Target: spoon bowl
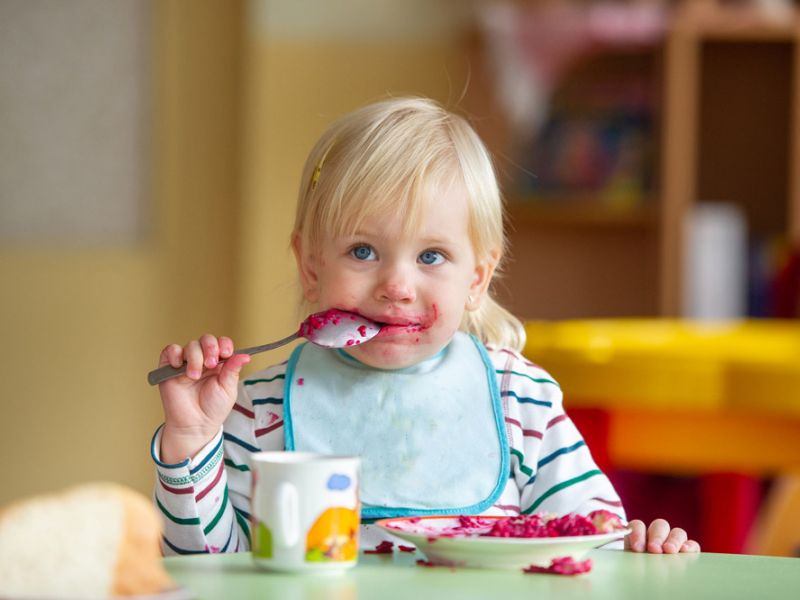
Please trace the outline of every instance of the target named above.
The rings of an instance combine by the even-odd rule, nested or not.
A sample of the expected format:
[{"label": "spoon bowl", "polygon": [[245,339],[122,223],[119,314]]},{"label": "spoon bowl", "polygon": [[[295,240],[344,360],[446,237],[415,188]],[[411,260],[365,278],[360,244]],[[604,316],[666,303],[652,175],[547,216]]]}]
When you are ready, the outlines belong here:
[{"label": "spoon bowl", "polygon": [[[368,342],[380,332],[381,325],[356,313],[335,309],[331,309],[309,315],[300,325],[296,332],[278,341],[258,346],[234,350],[233,354],[245,354],[252,355],[281,347],[299,338],[304,338],[315,345],[326,348],[344,348]],[[167,364],[149,372],[147,377],[149,385],[156,385],[168,379],[184,374],[188,364],[185,361],[179,369]]]},{"label": "spoon bowl", "polygon": [[319,346],[327,348],[343,348],[367,342],[377,335],[381,329],[381,325],[358,314],[336,309],[330,309],[323,312],[313,314],[306,318],[301,324],[298,331],[298,335]]}]

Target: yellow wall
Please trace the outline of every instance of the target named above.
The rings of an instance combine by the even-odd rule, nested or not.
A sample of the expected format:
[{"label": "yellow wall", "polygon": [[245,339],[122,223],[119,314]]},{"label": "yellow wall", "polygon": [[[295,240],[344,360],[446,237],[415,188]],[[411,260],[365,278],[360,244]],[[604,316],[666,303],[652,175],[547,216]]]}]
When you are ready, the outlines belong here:
[{"label": "yellow wall", "polygon": [[139,244],[86,247],[55,245],[0,247],[0,330],[2,334],[0,392],[0,448],[4,469],[4,485],[0,487],[0,502],[86,480],[113,479],[148,493],[154,480],[148,454],[149,438],[162,417],[157,392],[146,385],[145,373],[155,365],[160,348],[169,341],[185,339],[199,330],[231,329],[234,288],[232,231],[237,219],[239,93],[241,26],[241,5],[225,0],[188,4],[177,0],[152,4],[154,24],[152,211],[154,216],[151,234]]},{"label": "yellow wall", "polygon": [[[0,487],[0,502],[82,481],[110,478],[149,493],[153,479],[147,444],[162,415],[157,392],[145,384],[145,373],[154,366],[159,350],[169,341],[183,342],[206,331],[233,333],[240,346],[281,337],[296,325],[294,272],[288,242],[299,175],[307,151],[328,123],[347,110],[389,94],[414,93],[454,102],[461,94],[467,66],[458,49],[460,40],[451,25],[463,17],[462,3],[391,0],[369,3],[350,1],[341,15],[321,14],[313,24],[302,16],[309,3],[290,0],[203,0],[190,3],[170,0],[152,3],[154,24],[152,232],[142,243],[108,247],[0,246],[0,330],[3,342],[0,348],[0,447],[4,468],[4,485]],[[256,358],[254,367],[261,368],[283,357],[280,352]]]}]

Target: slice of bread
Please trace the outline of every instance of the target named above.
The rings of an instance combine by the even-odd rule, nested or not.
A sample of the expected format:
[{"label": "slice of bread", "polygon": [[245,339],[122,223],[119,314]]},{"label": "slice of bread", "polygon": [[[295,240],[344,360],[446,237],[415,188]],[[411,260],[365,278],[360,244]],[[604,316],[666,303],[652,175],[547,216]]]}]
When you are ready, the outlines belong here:
[{"label": "slice of bread", "polygon": [[60,493],[33,497],[19,501],[0,511],[0,597],[73,598],[105,598],[116,596],[153,594],[175,587],[162,565],[159,543],[161,528],[159,519],[150,501],[139,493],[114,483],[92,483],[71,488]]}]

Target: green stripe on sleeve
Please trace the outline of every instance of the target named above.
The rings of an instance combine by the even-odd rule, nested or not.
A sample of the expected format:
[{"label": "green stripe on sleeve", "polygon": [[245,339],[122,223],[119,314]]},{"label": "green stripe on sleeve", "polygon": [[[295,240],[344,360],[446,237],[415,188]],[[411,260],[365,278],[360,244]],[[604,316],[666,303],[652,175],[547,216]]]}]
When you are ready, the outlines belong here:
[{"label": "green stripe on sleeve", "polygon": [[254,385],[258,383],[266,383],[274,381],[280,379],[285,379],[285,374],[281,373],[274,376],[270,378],[262,378],[243,381],[243,386],[249,386]]},{"label": "green stripe on sleeve", "polygon": [[204,534],[208,535],[213,529],[222,517],[228,502],[228,489],[226,485],[225,487],[224,494],[222,499],[221,506],[218,512],[212,520],[204,529]]},{"label": "green stripe on sleeve", "polygon": [[539,383],[543,383],[555,385],[557,387],[561,386],[555,381],[548,378],[535,378],[528,374],[511,370],[504,370],[500,369],[495,371],[498,374],[510,374],[526,378],[534,382]]},{"label": "green stripe on sleeve", "polygon": [[519,469],[528,476],[532,476],[534,472],[530,468],[523,464],[524,457],[520,451],[511,447],[511,453],[517,457],[519,462]]},{"label": "green stripe on sleeve", "polygon": [[173,515],[162,505],[160,501],[156,497],[156,502],[158,507],[164,515],[172,521],[178,524],[183,525],[199,525],[201,520],[197,517],[185,518],[180,518]]},{"label": "green stripe on sleeve", "polygon": [[566,488],[591,478],[598,475],[602,475],[601,471],[596,468],[576,477],[562,482],[550,488],[543,494],[528,508],[522,511],[522,514],[530,514],[544,502],[548,498],[558,492]]},{"label": "green stripe on sleeve", "polygon": [[248,521],[234,508],[234,513],[237,521],[244,534],[247,539],[249,547],[252,547],[250,533],[250,525]]},{"label": "green stripe on sleeve", "polygon": [[235,463],[229,459],[224,459],[224,464],[229,467],[236,469],[240,471],[246,472],[250,471],[249,465],[243,464],[239,464]]}]

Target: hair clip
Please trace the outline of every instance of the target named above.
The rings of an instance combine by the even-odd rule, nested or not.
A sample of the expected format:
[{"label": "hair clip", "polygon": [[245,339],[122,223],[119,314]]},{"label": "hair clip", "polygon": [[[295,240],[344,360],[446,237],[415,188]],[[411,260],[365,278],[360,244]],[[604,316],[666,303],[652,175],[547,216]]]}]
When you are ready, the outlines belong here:
[{"label": "hair clip", "polygon": [[323,164],[332,148],[335,143],[332,141],[319,160],[312,173],[310,183],[310,188],[312,192],[315,188],[320,178]]}]

